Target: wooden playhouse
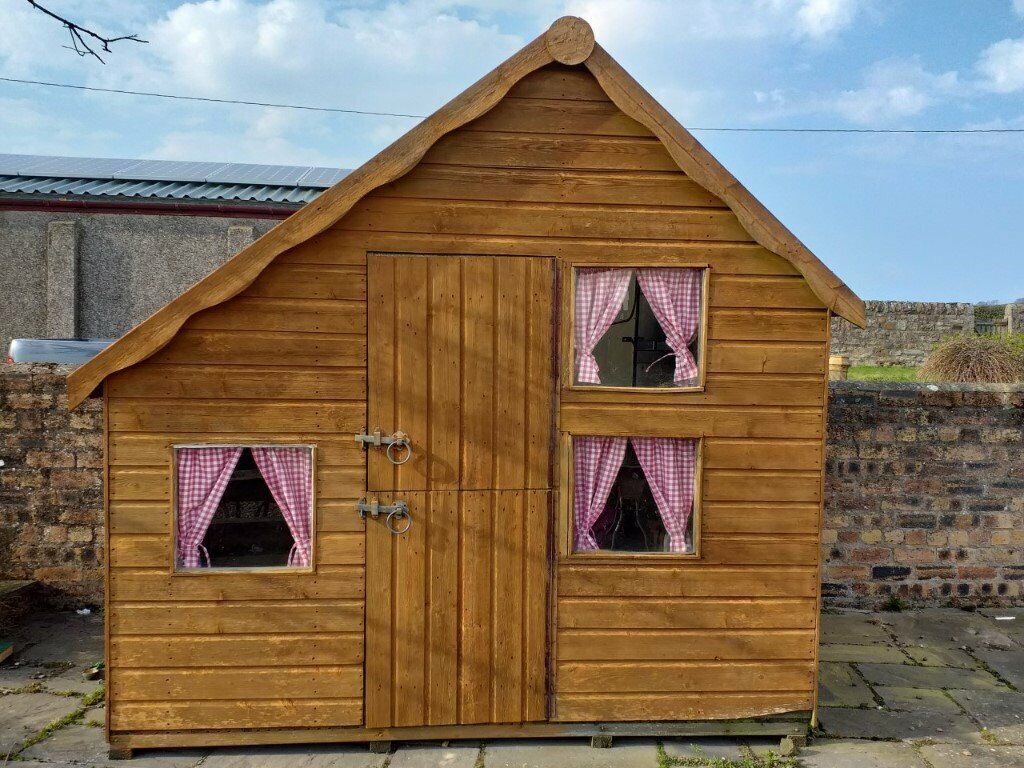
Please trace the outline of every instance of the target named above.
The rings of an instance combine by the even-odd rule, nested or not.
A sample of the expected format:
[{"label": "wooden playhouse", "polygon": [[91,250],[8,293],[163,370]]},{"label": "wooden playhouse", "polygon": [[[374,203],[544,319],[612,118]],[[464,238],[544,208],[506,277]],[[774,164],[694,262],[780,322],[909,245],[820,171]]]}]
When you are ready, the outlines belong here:
[{"label": "wooden playhouse", "polygon": [[829,317],[864,323],[862,302],[726,171],[596,43],[586,22],[567,17],[316,200],[286,220],[68,377],[70,406],[96,395],[105,400],[106,461],[108,738],[115,751],[162,746],[568,735],[796,733],[815,710],[821,517]]}]

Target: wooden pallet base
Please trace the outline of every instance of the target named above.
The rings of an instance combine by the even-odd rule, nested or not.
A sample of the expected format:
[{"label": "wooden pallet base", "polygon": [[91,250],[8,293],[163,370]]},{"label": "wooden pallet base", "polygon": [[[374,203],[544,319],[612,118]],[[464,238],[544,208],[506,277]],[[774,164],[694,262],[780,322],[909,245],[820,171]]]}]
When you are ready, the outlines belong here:
[{"label": "wooden pallet base", "polygon": [[408,741],[435,741],[475,739],[597,737],[595,745],[605,744],[603,737],[679,737],[800,737],[806,734],[810,720],[810,712],[800,712],[765,719],[662,722],[540,723],[429,726],[381,729],[341,728],[282,729],[115,733],[110,734],[111,748],[120,749],[172,748],[317,743],[369,743],[371,747]]}]

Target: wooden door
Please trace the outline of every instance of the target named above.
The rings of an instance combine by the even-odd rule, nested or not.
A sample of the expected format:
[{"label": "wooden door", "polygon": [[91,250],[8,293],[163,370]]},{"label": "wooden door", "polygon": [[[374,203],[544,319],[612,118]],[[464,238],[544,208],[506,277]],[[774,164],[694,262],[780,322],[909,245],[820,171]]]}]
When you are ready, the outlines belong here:
[{"label": "wooden door", "polygon": [[552,261],[540,258],[371,254],[368,258],[368,427],[388,434],[398,429],[409,435],[414,456],[408,463],[394,467],[379,448],[368,450],[368,494],[385,504],[404,499],[413,515],[409,532],[395,536],[380,519],[367,521],[366,670],[366,727],[525,722],[546,718],[548,561],[553,425],[554,271]]}]

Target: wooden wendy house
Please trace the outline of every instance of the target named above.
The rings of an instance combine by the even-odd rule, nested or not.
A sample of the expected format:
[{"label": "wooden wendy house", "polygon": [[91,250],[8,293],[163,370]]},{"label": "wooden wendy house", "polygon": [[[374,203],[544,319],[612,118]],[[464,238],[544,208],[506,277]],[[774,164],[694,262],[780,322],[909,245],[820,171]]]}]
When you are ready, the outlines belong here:
[{"label": "wooden wendy house", "polygon": [[821,510],[830,316],[864,325],[864,304],[598,45],[585,21],[568,16],[384,150],[69,376],[69,404],[104,398],[106,459],[108,738],[116,751],[162,746],[569,735],[795,733],[806,727],[816,705]]}]

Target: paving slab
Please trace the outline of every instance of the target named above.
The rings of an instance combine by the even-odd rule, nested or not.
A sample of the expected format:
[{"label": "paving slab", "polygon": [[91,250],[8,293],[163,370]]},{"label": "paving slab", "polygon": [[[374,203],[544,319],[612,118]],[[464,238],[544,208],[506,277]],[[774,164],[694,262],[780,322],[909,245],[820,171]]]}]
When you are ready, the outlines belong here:
[{"label": "paving slab", "polygon": [[103,685],[103,680],[86,680],[83,674],[86,667],[77,666],[49,677],[42,681],[45,688],[50,691],[55,692],[71,691],[81,695],[93,693]]},{"label": "paving slab", "polygon": [[943,712],[955,714],[960,714],[962,710],[944,691],[932,689],[902,687],[876,686],[875,690],[882,698],[887,709],[914,712],[918,711]]},{"label": "paving slab", "polygon": [[893,645],[873,644],[869,645],[838,643],[821,644],[819,655],[820,661],[837,662],[896,663],[894,664],[909,663],[910,659],[898,648]]},{"label": "paving slab", "polygon": [[19,748],[25,739],[38,733],[52,722],[61,718],[77,709],[80,705],[79,699],[57,696],[45,693],[24,693],[7,695],[0,697],[0,758]]},{"label": "paving slab", "polygon": [[837,708],[823,707],[819,716],[821,728],[831,736],[845,738],[876,739],[931,739],[938,742],[979,742],[981,738],[980,729],[964,715],[951,713],[920,710],[907,712],[899,712],[875,709]]},{"label": "paving slab", "polygon": [[420,745],[401,745],[394,753],[389,764],[389,768],[473,768],[480,753],[480,745],[461,744],[457,746]]},{"label": "paving slab", "polygon": [[877,643],[884,645],[891,645],[891,638],[873,614],[849,612],[840,614],[821,614],[821,639],[823,643],[869,644]]},{"label": "paving slab", "polygon": [[40,614],[32,617],[18,627],[14,634],[16,648],[15,659],[32,662],[65,662],[75,666],[86,667],[103,660],[103,614],[97,611],[84,616],[72,611]]},{"label": "paving slab", "polygon": [[981,670],[971,670],[947,667],[930,667],[886,664],[858,664],[857,666],[868,682],[874,685],[923,688],[947,688],[1000,691],[1009,689],[991,674]]},{"label": "paving slab", "polygon": [[656,740],[617,740],[609,749],[595,749],[589,746],[589,741],[574,740],[521,740],[505,741],[487,744],[484,757],[486,768],[657,768]]},{"label": "paving slab", "polygon": [[801,751],[799,757],[801,764],[807,768],[931,768],[910,745],[885,742],[858,740],[827,740],[815,739],[813,743]]},{"label": "paving slab", "polygon": [[851,665],[831,662],[824,662],[819,665],[819,701],[822,706],[875,706],[875,701],[870,689],[860,676],[856,674]]},{"label": "paving slab", "polygon": [[976,720],[1001,742],[1013,744],[1024,745],[1024,693],[1016,692],[977,691],[971,690],[953,690],[948,693]]},{"label": "paving slab", "polygon": [[[392,755],[372,754],[366,744],[347,745],[299,745],[236,747],[212,749],[202,763],[203,768],[381,768]],[[120,763],[120,768],[134,768],[134,758],[131,764]]]},{"label": "paving slab", "polygon": [[946,744],[923,745],[920,749],[921,755],[935,768],[959,768],[966,766],[973,768],[1024,768],[1024,747],[969,746]]},{"label": "paving slab", "polygon": [[22,689],[28,686],[42,686],[46,679],[61,671],[59,670],[49,670],[41,666],[22,664],[16,666],[12,664],[6,664],[0,667],[0,692]]},{"label": "paving slab", "polygon": [[977,668],[977,663],[967,652],[959,648],[948,647],[926,646],[907,646],[904,650],[913,660],[924,666],[953,667],[968,669]]},{"label": "paving slab", "polygon": [[974,652],[980,659],[1003,678],[1019,689],[1024,690],[1024,649],[1017,650],[979,649]]},{"label": "paving slab", "polygon": [[[737,739],[727,739],[707,738],[701,739],[667,738],[663,740],[663,746],[667,755],[676,758],[699,758],[735,760],[743,757],[742,742]],[[775,740],[776,752],[778,747],[778,740]]]},{"label": "paving slab", "polygon": [[[94,768],[123,768],[127,765],[142,768],[192,768],[200,762],[207,752],[199,750],[140,750],[130,763],[108,760],[108,745],[105,740],[103,729],[82,725],[71,725],[59,730],[47,739],[22,752],[19,757],[49,763],[84,763]],[[23,763],[17,763],[19,768]]]},{"label": "paving slab", "polygon": [[1015,647],[1015,643],[1006,632],[987,617],[975,613],[952,609],[925,609],[896,614],[885,614],[882,621],[901,643],[908,646],[951,647],[956,648],[960,646],[1010,648]]}]

